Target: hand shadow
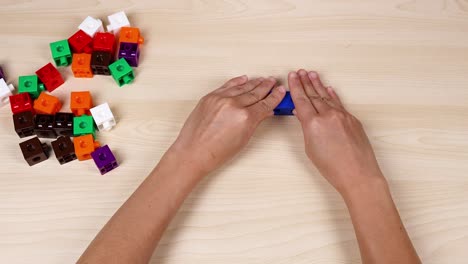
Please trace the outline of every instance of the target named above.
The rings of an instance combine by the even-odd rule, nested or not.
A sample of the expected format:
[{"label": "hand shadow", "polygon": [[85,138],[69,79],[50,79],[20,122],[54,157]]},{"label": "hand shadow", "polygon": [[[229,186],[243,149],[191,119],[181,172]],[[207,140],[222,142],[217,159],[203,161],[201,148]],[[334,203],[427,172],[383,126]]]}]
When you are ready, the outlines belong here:
[{"label": "hand shadow", "polygon": [[[322,207],[318,213],[322,212],[333,217],[327,217],[326,219],[333,223],[334,228],[331,232],[329,229],[322,231],[329,233],[334,232],[334,238],[333,245],[328,244],[323,246],[335,247],[336,251],[336,256],[330,256],[330,261],[336,261],[338,255],[345,259],[353,263],[360,263],[359,251],[349,215],[343,201],[339,195],[318,172],[304,153],[303,140],[302,132],[299,125],[293,127],[291,117],[275,117],[263,123],[257,130],[254,136],[257,140],[253,140],[246,149],[231,161],[207,177],[204,178],[186,200],[175,217],[170,224],[153,255],[150,263],[166,264],[176,257],[177,253],[174,246],[184,230],[183,227],[193,219],[198,210],[198,208],[204,205],[196,200],[204,200],[203,196],[215,185],[216,179],[223,172],[226,167],[238,165],[239,157],[246,157],[259,144],[265,143],[262,139],[267,138],[273,133],[276,133],[276,138],[285,139],[288,143],[289,152],[296,156],[299,166],[303,171],[307,171],[309,177],[303,181],[311,185],[317,186],[320,191],[319,195],[327,204],[323,207],[328,208],[324,212]],[[305,234],[317,233],[317,228],[310,226],[312,230],[304,230]],[[277,129],[273,132],[275,127],[277,128],[288,127],[288,129]],[[283,260],[288,261],[287,257]],[[320,239],[319,235],[316,239]]]}]

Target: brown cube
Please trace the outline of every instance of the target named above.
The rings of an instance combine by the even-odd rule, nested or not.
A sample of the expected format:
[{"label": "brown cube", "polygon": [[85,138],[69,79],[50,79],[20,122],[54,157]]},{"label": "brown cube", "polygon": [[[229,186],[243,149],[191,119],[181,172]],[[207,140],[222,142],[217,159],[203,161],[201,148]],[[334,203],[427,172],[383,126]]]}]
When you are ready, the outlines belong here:
[{"label": "brown cube", "polygon": [[24,158],[28,163],[31,167],[32,166],[43,161],[48,159],[50,148],[46,143],[42,143],[38,138],[39,137],[35,137],[33,138],[20,143],[19,145],[23,154]]},{"label": "brown cube", "polygon": [[77,158],[75,152],[73,143],[69,137],[61,136],[56,140],[51,142],[55,155],[60,164],[62,165],[69,162],[74,160]]},{"label": "brown cube", "polygon": [[14,127],[16,132],[19,136],[21,138],[27,137],[33,135],[34,135],[34,116],[32,112],[30,111],[25,111],[27,112],[23,112],[15,114],[13,116]]}]

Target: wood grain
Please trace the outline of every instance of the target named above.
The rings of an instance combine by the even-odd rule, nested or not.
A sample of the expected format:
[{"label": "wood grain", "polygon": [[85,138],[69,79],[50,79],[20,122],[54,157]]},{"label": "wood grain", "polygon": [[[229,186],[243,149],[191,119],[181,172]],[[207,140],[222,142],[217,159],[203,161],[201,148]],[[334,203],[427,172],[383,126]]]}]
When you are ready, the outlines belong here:
[{"label": "wood grain", "polygon": [[[90,15],[102,18],[116,11],[125,10],[133,24],[141,28],[146,41],[142,50],[142,60],[134,85],[118,88],[109,77],[98,76],[90,80],[74,79],[69,68],[61,70],[67,81],[55,94],[64,100],[64,109],[68,108],[69,91],[91,89],[96,103],[109,102],[118,120],[118,125],[112,132],[99,134],[98,139],[114,149],[122,167],[106,176],[100,176],[92,162],[74,162],[61,167],[54,158],[30,168],[22,158],[8,107],[0,108],[0,263],[73,263],[108,219],[145,177],[174,139],[187,116],[199,98],[234,75],[275,76],[284,83],[288,71],[300,68],[314,69],[322,73],[326,82],[337,89],[348,106],[365,124],[381,165],[389,181],[404,222],[425,264],[466,263],[468,240],[468,0],[335,0],[331,1],[303,0],[249,0],[71,1],[23,1],[3,0],[0,12],[0,61],[10,81],[16,85],[18,76],[30,74],[52,59],[47,44],[71,35],[84,17]],[[236,159],[203,181],[182,207],[153,256],[151,263],[274,263],[361,263],[348,213],[341,199],[309,163],[304,154],[300,127],[293,117],[271,119],[262,124],[249,145]]]}]

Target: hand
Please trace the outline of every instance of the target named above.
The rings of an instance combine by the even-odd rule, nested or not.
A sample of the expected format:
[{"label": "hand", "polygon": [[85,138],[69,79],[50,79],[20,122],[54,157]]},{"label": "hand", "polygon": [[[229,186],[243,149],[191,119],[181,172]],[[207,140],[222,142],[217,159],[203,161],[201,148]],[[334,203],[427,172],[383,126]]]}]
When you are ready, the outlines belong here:
[{"label": "hand", "polygon": [[322,174],[342,195],[355,187],[370,181],[374,178],[383,178],[368,138],[359,120],[346,111],[338,96],[331,87],[324,87],[317,73],[301,70],[289,74],[289,84],[291,95],[296,107],[294,112],[302,125],[304,136],[306,154]]},{"label": "hand", "polygon": [[202,98],[189,117],[181,131],[176,141],[169,151],[176,151],[177,155],[185,155],[184,162],[188,162],[201,171],[201,174],[209,173],[230,159],[246,145],[261,121],[273,115],[273,110],[281,101],[285,94],[285,88],[281,86],[275,88],[276,80],[271,77],[266,79],[262,78],[250,80],[244,75],[230,80],[221,87]]}]

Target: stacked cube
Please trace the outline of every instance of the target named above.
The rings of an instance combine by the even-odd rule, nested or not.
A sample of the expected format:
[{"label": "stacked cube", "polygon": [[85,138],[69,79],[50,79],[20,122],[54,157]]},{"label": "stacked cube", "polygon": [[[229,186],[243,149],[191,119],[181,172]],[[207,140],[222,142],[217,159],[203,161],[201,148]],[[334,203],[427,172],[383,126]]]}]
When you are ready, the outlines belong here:
[{"label": "stacked cube", "polygon": [[[109,131],[116,123],[109,105],[105,103],[94,107],[90,91],[71,92],[70,105],[71,113],[59,112],[62,107],[62,102],[50,93],[62,85],[64,81],[59,71],[49,62],[34,75],[20,76],[18,86],[18,94],[13,95],[14,85],[8,85],[3,71],[0,66],[0,106],[10,103],[15,130],[20,138],[36,136],[19,144],[24,157],[30,166],[34,165],[48,159],[51,148],[47,143],[40,142],[39,138],[50,138],[55,139],[51,144],[56,157],[60,164],[65,164],[76,159],[81,161],[93,159],[101,174],[105,174],[118,166],[115,156],[107,145],[103,146],[96,140],[96,127],[101,131]],[[57,67],[71,66],[72,72],[76,78],[89,78],[95,75],[112,75],[120,87],[135,80],[132,67],[138,67],[140,45],[144,42],[138,28],[132,28],[124,12],[119,12],[108,17],[109,21],[107,28],[109,32],[104,32],[102,21],[88,16],[79,26],[79,30],[68,39],[50,43],[52,57]],[[116,55],[116,38],[119,34],[118,50]]]}]

